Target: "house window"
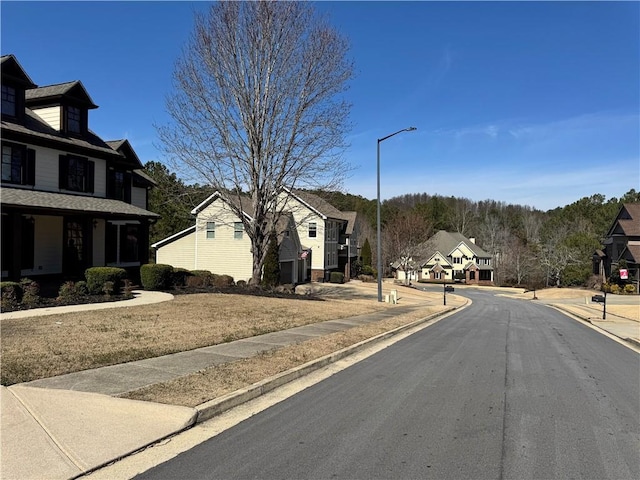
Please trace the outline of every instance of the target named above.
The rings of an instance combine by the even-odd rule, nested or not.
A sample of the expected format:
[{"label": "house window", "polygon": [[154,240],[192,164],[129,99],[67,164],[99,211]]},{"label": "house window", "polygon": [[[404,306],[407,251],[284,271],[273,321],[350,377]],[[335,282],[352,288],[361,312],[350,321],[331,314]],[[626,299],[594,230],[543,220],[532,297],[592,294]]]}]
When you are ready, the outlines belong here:
[{"label": "house window", "polygon": [[462,264],[462,258],[460,257],[453,257],[453,263],[456,264]]},{"label": "house window", "polygon": [[317,224],[314,222],[310,222],[308,225],[308,234],[309,238],[316,238],[317,234]]},{"label": "house window", "polygon": [[106,232],[106,258],[107,264],[117,265],[128,264],[135,264],[139,263],[140,255],[139,249],[141,236],[141,230],[140,225],[136,223],[116,222],[108,222]]},{"label": "house window", "polygon": [[16,105],[16,92],[15,88],[6,85],[2,85],[1,96],[1,113],[12,117],[16,117],[17,110]]},{"label": "house window", "polygon": [[241,239],[243,238],[243,234],[244,226],[242,222],[234,222],[234,238],[237,239]]},{"label": "house window", "polygon": [[35,150],[27,149],[26,146],[8,143],[2,143],[1,175],[2,182],[9,183],[27,185],[35,185]]},{"label": "house window", "polygon": [[112,199],[121,200],[131,204],[131,173],[120,170],[109,169],[107,173],[107,197]]},{"label": "house window", "polygon": [[206,238],[211,239],[215,238],[215,222],[206,222]]},{"label": "house window", "polygon": [[479,275],[479,280],[484,281],[490,281],[491,279],[491,271],[487,270],[480,270]]},{"label": "house window", "polygon": [[72,133],[81,134],[81,111],[78,107],[68,106],[66,109],[66,130],[68,133]]},{"label": "house window", "polygon": [[475,280],[475,271],[471,271],[470,270],[469,275],[470,280]]},{"label": "house window", "polygon": [[71,155],[61,155],[59,165],[59,187],[63,189],[81,192],[88,192],[93,193],[94,189],[94,162],[88,160],[88,159]]}]

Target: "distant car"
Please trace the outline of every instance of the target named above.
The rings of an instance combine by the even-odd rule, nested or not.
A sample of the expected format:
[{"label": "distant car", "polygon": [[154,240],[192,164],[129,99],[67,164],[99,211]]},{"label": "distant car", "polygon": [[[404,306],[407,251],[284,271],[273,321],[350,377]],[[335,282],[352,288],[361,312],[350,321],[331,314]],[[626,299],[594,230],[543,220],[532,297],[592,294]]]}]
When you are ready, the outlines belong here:
[{"label": "distant car", "polygon": [[444,286],[445,292],[454,292],[454,287],[450,285],[446,285],[445,288]]}]

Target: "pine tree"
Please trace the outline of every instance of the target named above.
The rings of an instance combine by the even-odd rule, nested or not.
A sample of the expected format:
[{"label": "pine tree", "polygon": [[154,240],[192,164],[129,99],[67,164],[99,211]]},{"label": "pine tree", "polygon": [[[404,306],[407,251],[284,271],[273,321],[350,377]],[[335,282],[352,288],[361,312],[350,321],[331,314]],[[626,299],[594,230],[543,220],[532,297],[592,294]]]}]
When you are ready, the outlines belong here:
[{"label": "pine tree", "polygon": [[280,276],[279,253],[279,248],[276,234],[273,231],[270,235],[268,249],[264,264],[262,280],[262,285],[266,287],[273,287],[278,285]]},{"label": "pine tree", "polygon": [[372,267],[372,252],[370,244],[368,238],[365,241],[361,251],[362,257],[362,263],[363,267]]}]

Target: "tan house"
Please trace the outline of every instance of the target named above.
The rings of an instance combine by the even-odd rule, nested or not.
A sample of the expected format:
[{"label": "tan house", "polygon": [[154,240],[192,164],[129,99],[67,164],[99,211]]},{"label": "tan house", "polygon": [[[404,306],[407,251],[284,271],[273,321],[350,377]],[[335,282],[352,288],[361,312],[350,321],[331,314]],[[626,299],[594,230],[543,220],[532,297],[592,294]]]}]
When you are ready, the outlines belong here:
[{"label": "tan house", "polygon": [[396,276],[397,280],[429,280],[451,282],[458,280],[470,284],[482,284],[489,285],[493,284],[493,268],[491,264],[491,255],[476,245],[475,239],[466,237],[460,233],[441,230],[425,242],[417,250],[422,252],[421,259],[415,259],[411,262],[401,262],[405,264],[415,265],[408,273],[397,267],[400,263],[396,263]]},{"label": "tan house", "polygon": [[2,277],[12,279],[50,275],[73,279],[82,278],[85,268],[93,266],[118,266],[136,271],[148,258],[149,224],[160,216],[147,210],[147,193],[154,183],[143,171],[141,162],[127,140],[104,141],[89,129],[89,111],[98,108],[80,81],[40,87],[36,86],[13,55],[1,56],[2,98],[2,161],[1,165],[2,255]]},{"label": "tan house", "polygon": [[[331,271],[347,271],[351,260],[358,256],[356,217],[355,212],[343,213],[316,195],[302,191],[284,189],[281,195],[279,209],[284,212],[278,225],[279,257],[282,283],[298,284],[308,281],[326,281]],[[194,226],[151,245],[156,249],[156,262],[193,270],[204,269],[214,273],[231,275],[236,280],[249,280],[252,276],[252,264],[251,241],[244,231],[242,221],[233,212],[224,196],[217,191],[190,212],[197,217]],[[251,217],[245,212],[246,219]]]}]

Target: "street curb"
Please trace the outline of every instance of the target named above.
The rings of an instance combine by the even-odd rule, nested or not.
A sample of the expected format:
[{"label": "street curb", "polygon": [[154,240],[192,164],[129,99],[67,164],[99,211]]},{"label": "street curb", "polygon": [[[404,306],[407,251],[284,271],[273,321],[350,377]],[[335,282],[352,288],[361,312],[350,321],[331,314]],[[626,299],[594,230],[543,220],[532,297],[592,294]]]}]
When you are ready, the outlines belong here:
[{"label": "street curb", "polygon": [[640,347],[640,342],[632,338],[628,337],[622,337],[615,334],[593,323],[590,319],[565,309],[561,306],[552,304],[548,305],[564,314],[572,317],[586,323],[599,330],[620,339],[621,340],[633,345],[636,347]]},{"label": "street curb", "polygon": [[309,362],[223,396],[196,406],[197,416],[195,424],[203,422],[223,413],[228,410],[268,393],[279,387],[362,350],[377,342],[391,337],[410,329],[467,306],[470,302],[467,300],[464,304],[458,307],[451,307],[444,311],[432,314],[424,318],[383,333]]}]

